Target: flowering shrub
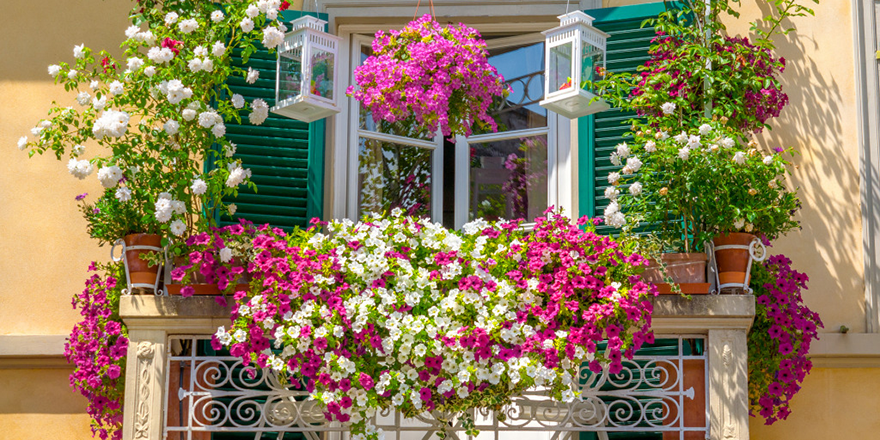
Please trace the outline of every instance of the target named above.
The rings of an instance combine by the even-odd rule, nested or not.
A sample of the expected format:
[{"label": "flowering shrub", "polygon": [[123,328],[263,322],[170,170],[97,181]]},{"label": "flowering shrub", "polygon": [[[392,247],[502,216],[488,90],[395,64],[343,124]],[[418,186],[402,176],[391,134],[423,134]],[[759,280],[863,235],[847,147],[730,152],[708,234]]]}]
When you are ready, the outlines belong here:
[{"label": "flowering shrub", "polygon": [[749,375],[749,397],[752,414],[757,413],[764,417],[768,425],[787,418],[790,413],[789,402],[800,389],[800,385],[810,371],[812,364],[806,357],[813,339],[818,339],[817,328],[824,326],[817,313],[811,311],[803,302],[801,290],[806,288],[807,276],[790,268],[791,261],[783,255],[774,255],[763,264],[753,266],[750,284],[757,298],[755,321],[748,337]]},{"label": "flowering shrub", "polygon": [[455,26],[441,26],[429,14],[409,23],[400,31],[378,31],[372,44],[373,54],[360,66],[355,69],[355,78],[358,88],[350,86],[346,92],[360,101],[363,107],[371,112],[375,122],[382,120],[389,122],[410,121],[424,127],[426,132],[433,133],[439,128],[444,136],[471,135],[473,124],[497,130],[496,121],[487,114],[494,97],[507,96],[503,78],[488,62],[486,44],[477,31],[462,24]]},{"label": "flowering shrub", "polygon": [[786,181],[788,163],[783,156],[784,150],[761,152],[754,143],[744,144],[738,129],[732,128],[724,118],[716,121],[703,120],[703,124],[696,128],[670,121],[658,128],[645,125],[637,126],[633,143],[620,143],[610,157],[611,164],[622,167],[608,176],[609,184],[605,196],[613,201],[605,210],[605,223],[618,227],[626,225],[625,211],[645,221],[659,225],[660,233],[667,243],[681,242],[681,237],[691,237],[680,246],[687,251],[700,248],[702,244],[720,233],[735,232],[760,233],[770,239],[799,226],[792,217],[799,207],[796,190],[789,189]]},{"label": "flowering shrub", "polygon": [[123,393],[125,380],[125,361],[128,344],[127,333],[118,315],[118,302],[122,287],[117,288],[117,278],[118,266],[98,266],[93,262],[89,267],[90,271],[106,271],[105,275],[94,274],[86,282],[86,287],[81,294],[75,296],[72,302],[74,308],[79,308],[82,320],[75,325],[65,345],[65,356],[68,362],[74,365],[74,370],[70,376],[70,385],[89,400],[87,411],[92,419],[92,432],[104,439],[121,439]]},{"label": "flowering shrub", "polygon": [[[249,102],[226,86],[227,78],[237,75],[253,85],[259,72],[231,66],[232,53],[239,50],[244,61],[255,51],[257,41],[271,49],[283,41],[285,26],[277,21],[281,0],[234,0],[221,4],[196,1],[166,2],[145,0],[133,12],[133,23],[125,32],[122,60],[77,44],[73,49],[74,62],[49,66],[49,74],[67,90],[77,92],[73,103],[54,103],[47,118],[18,142],[19,148],[32,154],[52,151],[59,160],[66,156],[70,173],[81,180],[95,173],[104,188],[103,196],[84,210],[93,237],[107,243],[132,232],[161,233],[181,237],[194,230],[204,230],[220,211],[231,214],[232,208],[221,203],[222,197],[236,194],[240,185],[249,183],[250,174],[233,155],[237,147],[225,137],[227,121],[239,121],[246,110],[251,124],[261,124],[268,115],[268,104],[260,98]],[[216,164],[208,173],[202,167],[207,160]]]},{"label": "flowering shrub", "polygon": [[[471,435],[476,431],[464,411],[474,408],[501,408],[515,394],[534,386],[545,387],[555,399],[573,401],[572,385],[582,361],[593,371],[621,372],[623,357],[629,358],[645,342],[651,342],[649,297],[657,292],[636,275],[648,264],[645,258],[621,248],[613,239],[596,235],[587,219],[585,232],[559,214],[538,218],[533,232],[521,231],[517,222],[490,223],[480,220],[465,225],[462,232],[451,231],[427,220],[404,217],[398,208],[387,218],[372,216],[356,224],[346,220],[329,224],[329,237],[315,228],[290,235],[262,226],[253,240],[253,261],[247,264],[253,292],[236,291],[231,329],[219,328],[212,344],[228,347],[233,355],[271,369],[294,383],[301,383],[323,405],[327,419],[350,423],[353,439],[376,438],[379,433],[367,421],[378,409],[395,408],[410,417],[432,409],[460,417]],[[608,339],[608,349],[598,352],[596,342]],[[284,349],[277,355],[265,350],[273,345]],[[195,240],[216,240],[217,235],[204,234]]]}]

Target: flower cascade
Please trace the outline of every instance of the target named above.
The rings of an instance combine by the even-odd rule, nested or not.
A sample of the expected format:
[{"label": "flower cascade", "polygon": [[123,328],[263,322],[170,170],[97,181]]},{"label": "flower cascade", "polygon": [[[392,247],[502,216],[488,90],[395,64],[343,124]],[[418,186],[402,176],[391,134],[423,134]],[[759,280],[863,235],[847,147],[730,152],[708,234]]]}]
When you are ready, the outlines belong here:
[{"label": "flower cascade", "polygon": [[807,276],[790,268],[791,260],[783,255],[770,256],[764,264],[753,266],[751,283],[757,298],[755,322],[748,338],[749,374],[749,394],[751,411],[764,417],[768,425],[787,418],[790,413],[790,401],[800,389],[800,385],[812,368],[812,362],[806,357],[813,339],[818,339],[818,328],[823,327],[820,317],[803,303],[801,291],[806,288]]},{"label": "flower cascade", "polygon": [[487,112],[495,97],[505,97],[507,93],[503,77],[488,62],[486,44],[477,31],[462,24],[455,26],[441,26],[429,14],[409,23],[400,31],[378,31],[372,44],[373,54],[354,70],[358,89],[351,85],[346,92],[360,101],[363,107],[371,112],[375,122],[413,121],[430,133],[437,132],[438,126],[444,136],[471,135],[473,124],[497,130],[497,123]]},{"label": "flower cascade", "polygon": [[[212,341],[215,347],[227,346],[233,355],[271,369],[294,384],[302,384],[323,406],[326,418],[350,424],[354,439],[377,438],[382,434],[368,421],[377,411],[392,408],[411,417],[430,410],[460,418],[470,434],[476,432],[465,411],[475,408],[500,409],[512,396],[534,386],[545,387],[556,400],[575,400],[576,376],[583,362],[595,373],[607,368],[612,374],[621,371],[623,357],[631,358],[643,343],[654,341],[649,329],[652,306],[648,299],[657,290],[637,277],[648,260],[621,248],[612,238],[595,235],[588,220],[586,232],[559,214],[538,218],[533,232],[520,231],[518,222],[490,223],[479,219],[464,226],[463,232],[451,231],[429,221],[407,217],[398,209],[390,217],[374,216],[357,223],[345,220],[328,224],[329,236],[317,232],[317,228],[291,235],[263,226],[255,233],[247,270],[252,277],[251,292],[236,291],[232,328],[219,328]],[[214,234],[194,237],[208,250],[218,249]],[[607,350],[598,352],[597,341],[608,340]]]},{"label": "flower cascade", "polygon": [[[117,279],[111,274],[103,276],[94,273],[86,282],[86,288],[72,300],[73,308],[79,308],[82,320],[75,325],[65,345],[65,356],[68,362],[74,365],[74,370],[70,376],[70,385],[89,400],[87,411],[92,419],[92,432],[104,439],[111,438],[115,440],[121,437],[125,358],[129,342],[126,331],[117,314],[120,291],[117,287]],[[110,266],[98,268],[93,262],[89,271],[111,270]]]}]

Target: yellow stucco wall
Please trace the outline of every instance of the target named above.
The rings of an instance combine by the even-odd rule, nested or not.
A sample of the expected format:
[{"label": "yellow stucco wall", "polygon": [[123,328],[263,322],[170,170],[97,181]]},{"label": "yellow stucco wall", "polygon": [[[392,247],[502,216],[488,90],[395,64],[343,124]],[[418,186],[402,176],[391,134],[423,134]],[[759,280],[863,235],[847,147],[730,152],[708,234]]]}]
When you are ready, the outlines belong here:
[{"label": "yellow stucco wall", "polygon": [[6,440],[21,440],[70,439],[85,440],[91,438],[88,415],[85,413],[87,401],[68,387],[68,369],[27,370],[12,369],[6,370],[0,369],[0,436]]},{"label": "yellow stucco wall", "polygon": [[5,169],[0,175],[0,221],[4,228],[0,238],[0,271],[3,281],[0,291],[0,334],[67,334],[77,318],[77,312],[70,307],[71,296],[82,288],[88,263],[97,259],[108,259],[109,248],[99,248],[88,236],[73,196],[85,192],[100,194],[100,186],[94,175],[83,181],[73,178],[66,169],[66,159],[61,162],[48,155],[27,160],[27,155],[16,148],[16,141],[44,117],[54,99],[62,105],[76,105],[72,94],[65,94],[63,87],[54,85],[46,70],[48,65],[62,61],[73,62],[73,45],[83,43],[94,48],[119,48],[131,3],[119,0],[78,2],[75,8],[67,0],[48,0],[35,9],[34,2],[26,0],[4,0],[2,9],[4,16],[13,17],[0,30],[0,41],[4,41],[0,66],[0,161]]}]

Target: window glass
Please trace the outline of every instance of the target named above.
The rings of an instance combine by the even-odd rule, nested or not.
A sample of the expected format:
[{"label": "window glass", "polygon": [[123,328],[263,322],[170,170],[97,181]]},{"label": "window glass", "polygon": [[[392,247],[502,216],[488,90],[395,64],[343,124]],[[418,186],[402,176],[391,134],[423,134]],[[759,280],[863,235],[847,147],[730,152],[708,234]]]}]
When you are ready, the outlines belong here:
[{"label": "window glass", "polygon": [[401,208],[410,216],[429,217],[431,213],[431,169],[433,152],[427,149],[390,143],[362,137],[359,140],[359,217],[365,214],[376,212],[380,213],[389,212],[395,208]]},{"label": "window glass", "polygon": [[469,219],[482,218],[490,220],[523,218],[529,221],[541,215],[548,205],[548,184],[547,139],[546,134],[509,140],[472,145],[470,161],[470,194]]}]

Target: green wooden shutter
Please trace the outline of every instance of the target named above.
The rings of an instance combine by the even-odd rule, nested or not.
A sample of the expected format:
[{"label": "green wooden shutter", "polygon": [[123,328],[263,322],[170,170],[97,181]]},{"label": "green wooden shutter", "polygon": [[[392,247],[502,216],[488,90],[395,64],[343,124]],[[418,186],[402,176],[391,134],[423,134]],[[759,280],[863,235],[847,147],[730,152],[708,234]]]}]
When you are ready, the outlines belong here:
[{"label": "green wooden shutter", "polygon": [[[607,179],[608,174],[619,169],[610,162],[610,156],[618,143],[633,140],[623,136],[630,128],[625,122],[634,117],[635,113],[612,109],[607,111],[584,117],[578,119],[579,159],[579,177],[578,190],[579,216],[601,217],[610,201],[604,198],[604,191],[609,185]],[[651,58],[648,51],[655,34],[653,26],[641,27],[644,20],[656,17],[668,7],[664,2],[587,10],[584,12],[595,18],[593,25],[611,35],[607,42],[606,66],[608,71],[617,73],[624,72],[634,72]],[[598,231],[612,233],[611,228],[600,227]]]},{"label": "green wooden shutter", "polygon": [[[320,120],[310,124],[270,113],[263,125],[251,125],[245,115],[240,125],[231,120],[227,125],[227,138],[238,146],[235,157],[242,158],[243,166],[252,170],[252,181],[257,185],[257,191],[242,187],[237,198],[226,201],[235,203],[238,208],[232,219],[225,215],[218,220],[220,225],[236,224],[241,217],[260,225],[266,223],[289,230],[295,227],[306,227],[311,217],[323,218],[325,120]],[[246,64],[242,62],[240,51],[233,53],[233,63],[245,69],[249,67],[260,71],[259,79],[252,85],[239,76],[229,79],[227,83],[233,93],[241,94],[249,102],[257,98],[265,100],[271,108],[275,102],[276,56],[258,43],[259,50],[251,56]],[[282,21],[288,22],[305,14],[316,15],[297,11],[282,11]],[[326,14],[318,14],[319,18],[326,19]]]}]

